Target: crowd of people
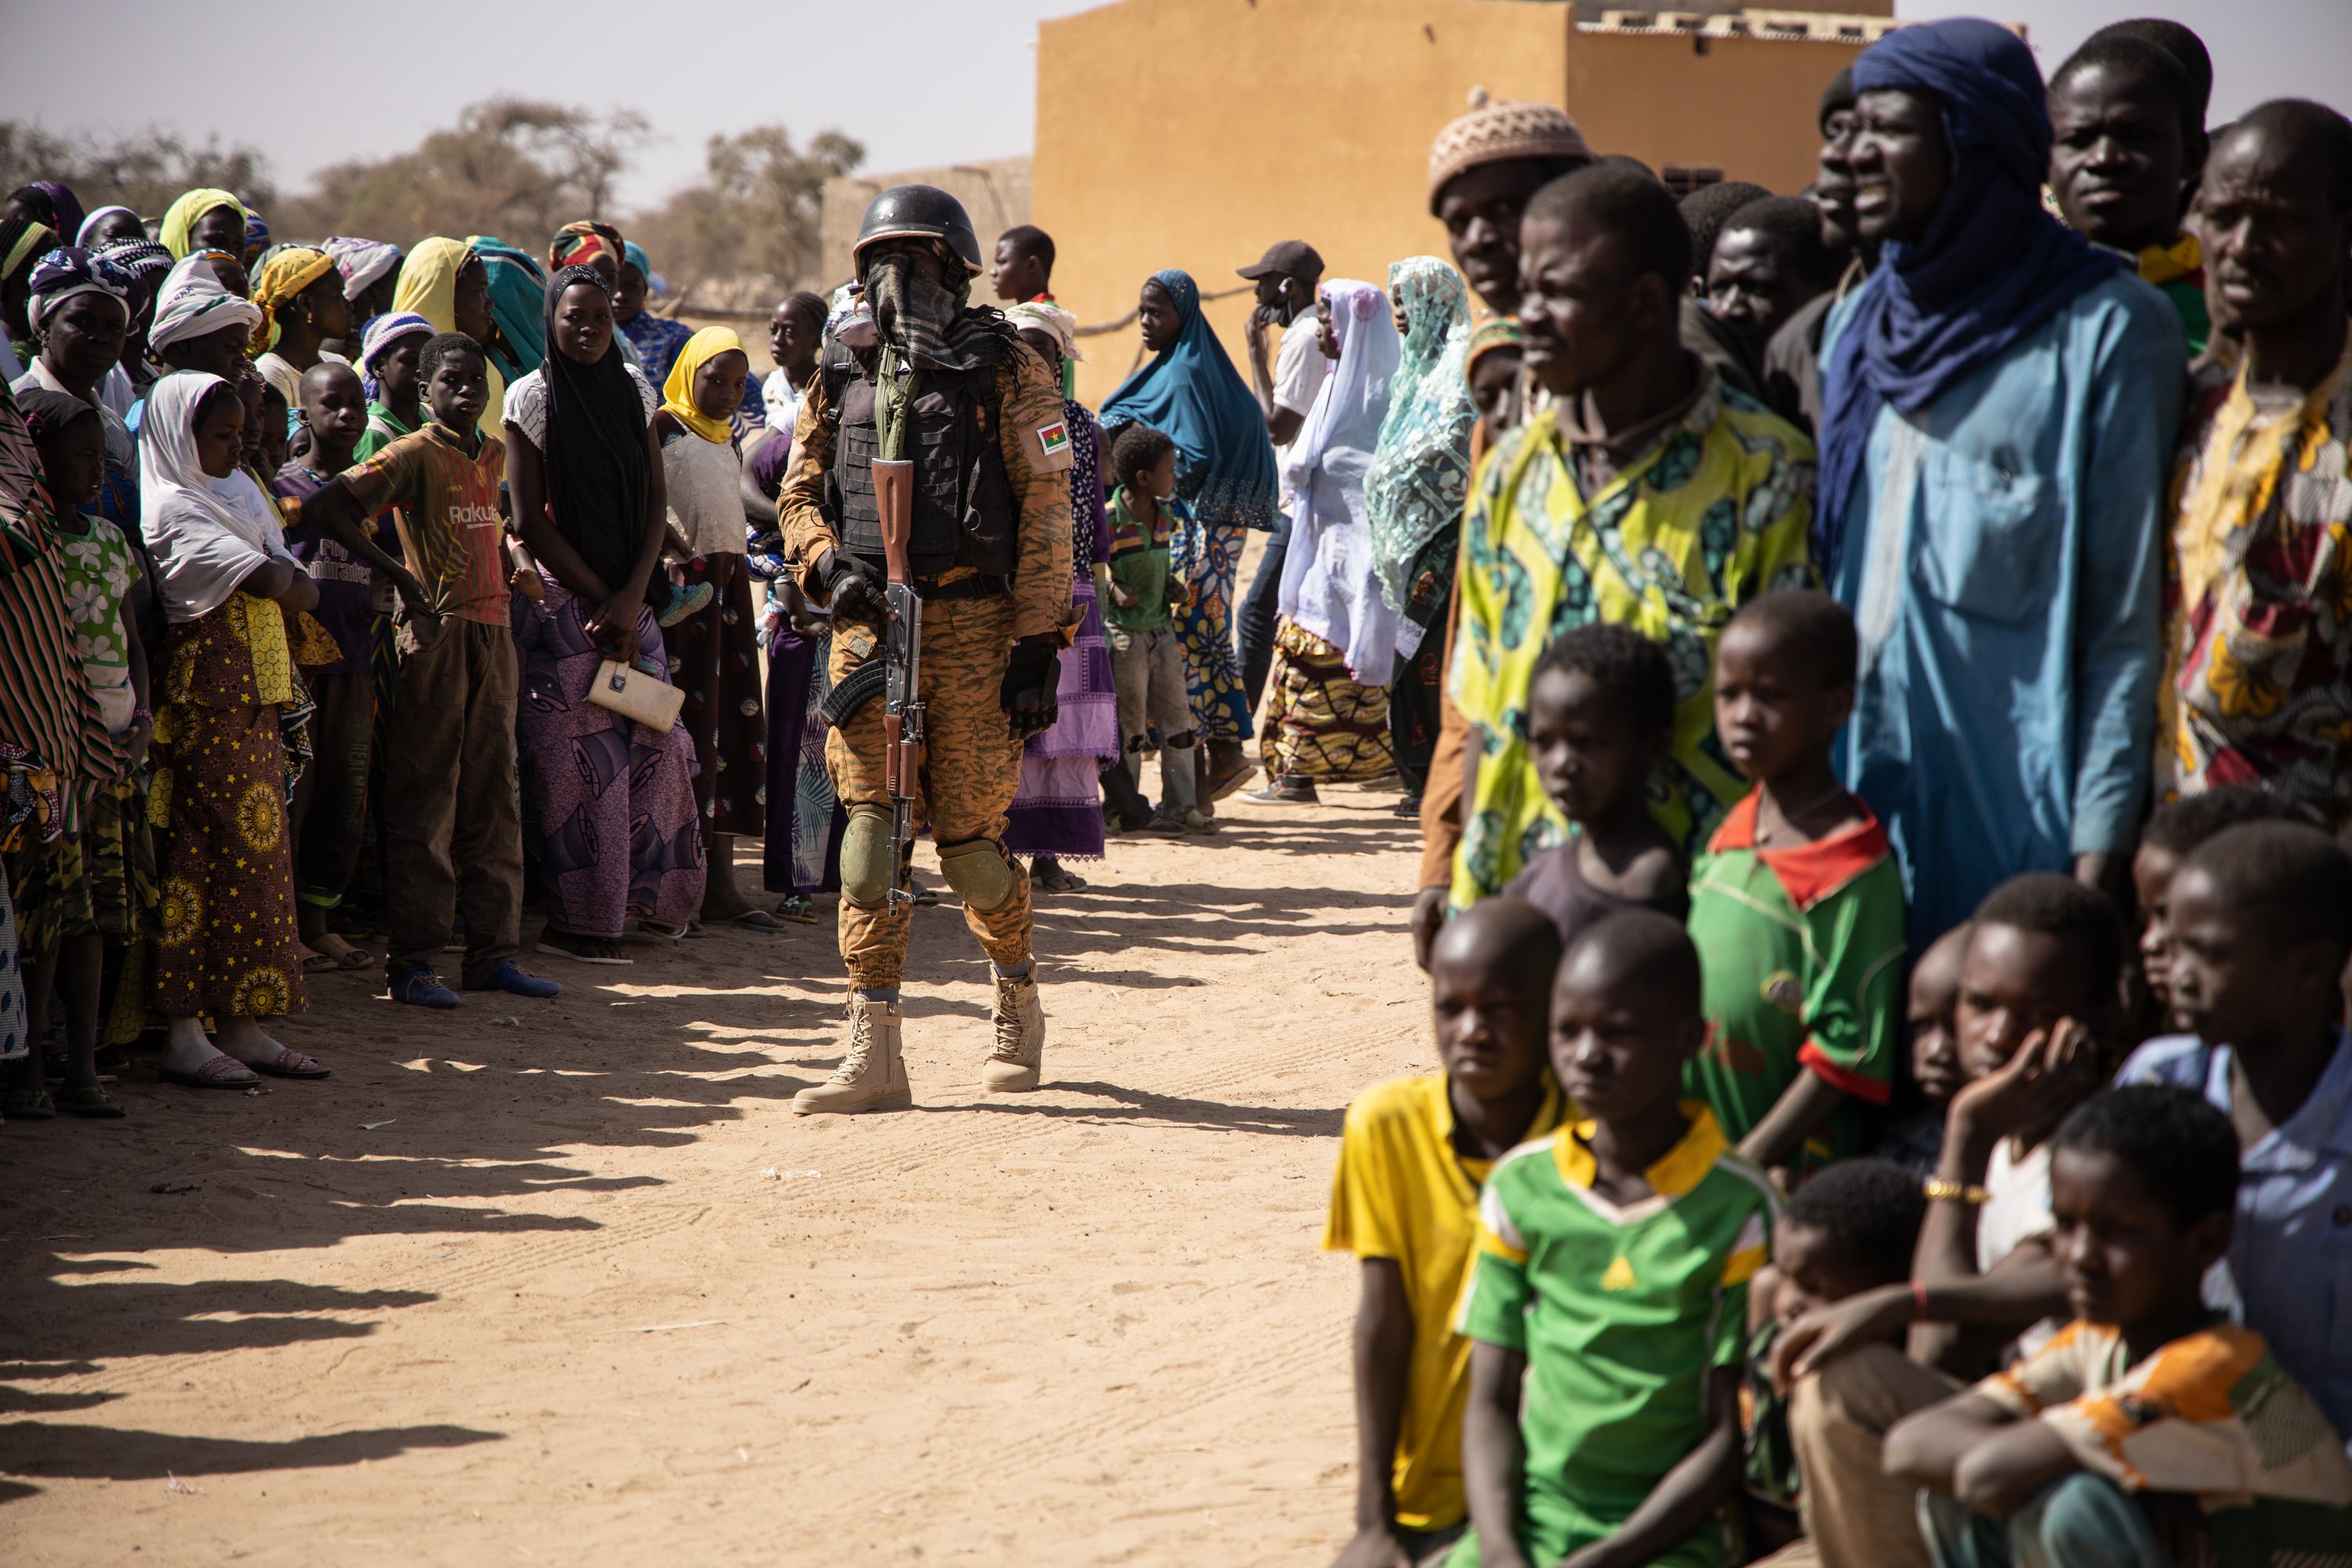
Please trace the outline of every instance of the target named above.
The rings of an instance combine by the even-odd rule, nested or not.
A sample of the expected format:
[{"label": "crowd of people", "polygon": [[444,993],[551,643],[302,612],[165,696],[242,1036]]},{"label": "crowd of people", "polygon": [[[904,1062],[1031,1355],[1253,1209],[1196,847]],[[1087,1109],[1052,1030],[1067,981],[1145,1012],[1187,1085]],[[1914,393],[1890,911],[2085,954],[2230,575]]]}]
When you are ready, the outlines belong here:
[{"label": "crowd of people", "polygon": [[[493,237],[278,244],[231,192],[190,191],[154,224],[42,182],[10,195],[0,236],[11,393],[0,405],[0,760],[7,773],[0,1016],[8,1117],[115,1116],[120,1049],[158,1028],[165,1079],[206,1089],[329,1071],[268,1035],[315,972],[374,964],[352,936],[381,929],[394,1001],[447,1009],[467,991],[554,995],[522,959],[527,904],[535,957],[601,966],[715,922],[772,931],[833,895],[848,990],[840,1067],[795,1112],[908,1107],[900,986],[914,905],[910,811],[992,964],[991,1092],[1043,1081],[1032,891],[1073,891],[1110,832],[1204,835],[1235,791],[1276,806],[1391,780],[1423,841],[1410,932],[1430,982],[1441,1071],[1370,1087],[1349,1109],[1325,1245],[1359,1256],[1357,1521],[1340,1565],[2352,1563],[2352,1047],[2346,1035],[2352,827],[2352,121],[2288,99],[2209,129],[2211,61],[2187,27],[2149,19],[2104,28],[2045,80],[2011,31],[1957,19],[1895,29],[1824,88],[1817,178],[1793,195],[1727,182],[1677,199],[1637,159],[1593,149],[1561,108],[1477,95],[1431,149],[1427,203],[1453,249],[1349,280],[1293,238],[1238,272],[1255,290],[1242,374],[1180,269],[1141,283],[1142,363],[1096,411],[1070,395],[1085,332],[1052,296],[1053,238],[1025,225],[982,246],[946,192],[895,186],[868,207],[847,283],[777,307],[763,381],[736,335],[649,310],[650,260],[606,222],[568,224],[541,258]],[[887,699],[892,604],[919,616],[920,682]],[[921,703],[922,756],[902,773],[900,694]],[[737,878],[739,837],[763,840],[760,889]]]},{"label": "crowd of people", "polygon": [[[1393,763],[1421,787],[1416,951],[1429,974],[1440,1072],[1381,1083],[1349,1110],[1324,1245],[1359,1258],[1356,1528],[1339,1568],[1761,1562],[1836,1567],[2352,1563],[2352,122],[2312,102],[2277,100],[2209,129],[2211,66],[2189,29],[2153,19],[2102,29],[2044,80],[2010,31],[1972,20],[1906,26],[1864,50],[1823,91],[1818,177],[1796,197],[1710,185],[1679,201],[1634,160],[1588,149],[1569,116],[1547,104],[1479,103],[1440,135],[1431,155],[1431,209],[1485,310],[1447,329],[1457,427],[1431,418],[1414,302],[1444,296],[1412,262],[1392,273],[1404,348],[1386,422],[1365,421],[1349,357],[1375,381],[1401,362],[1345,282],[1315,292],[1337,354],[1284,473],[1307,503],[1287,509],[1269,718],[1278,799],[1366,766],[1364,721],[1386,713]],[[1391,437],[1402,426],[1431,439],[1412,482],[1448,484],[1428,529],[1402,527],[1380,499]],[[1331,565],[1370,543],[1378,598],[1331,583]],[[1353,529],[1320,486],[1339,471],[1369,474]]]}]

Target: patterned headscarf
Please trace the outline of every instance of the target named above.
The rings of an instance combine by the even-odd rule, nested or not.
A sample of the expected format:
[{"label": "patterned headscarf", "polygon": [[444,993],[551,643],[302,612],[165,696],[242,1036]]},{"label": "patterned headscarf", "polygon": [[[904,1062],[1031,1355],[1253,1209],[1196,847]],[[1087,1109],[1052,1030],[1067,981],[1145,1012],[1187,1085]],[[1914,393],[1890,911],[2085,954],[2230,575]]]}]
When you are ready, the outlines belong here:
[{"label": "patterned headscarf", "polygon": [[195,223],[207,213],[221,207],[230,207],[249,222],[250,214],[234,194],[215,188],[200,188],[182,194],[166,210],[160,225],[158,237],[176,260],[185,258],[193,246],[191,231]]},{"label": "patterned headscarf", "polygon": [[243,258],[248,267],[254,266],[273,248],[271,231],[262,213],[247,208]]},{"label": "patterned headscarf", "polygon": [[1407,326],[1388,412],[1365,484],[1367,510],[1383,598],[1399,606],[1405,575],[1421,548],[1461,518],[1467,486],[1470,430],[1476,419],[1465,374],[1471,335],[1466,288],[1460,275],[1445,261],[1423,255],[1391,264],[1390,288],[1402,301]]},{"label": "patterned headscarf", "polygon": [[550,242],[548,268],[551,273],[567,265],[585,265],[599,254],[610,254],[617,268],[625,258],[625,240],[616,226],[596,220],[577,220],[562,226]]},{"label": "patterned headscarf", "polygon": [[158,299],[147,342],[151,354],[158,356],[173,342],[208,335],[233,326],[242,328],[249,334],[260,322],[262,312],[248,300],[229,292],[201,261],[204,252],[173,267]]},{"label": "patterned headscarf", "polygon": [[368,289],[391,273],[403,258],[399,247],[388,243],[346,237],[330,237],[324,243],[324,248],[341,278],[345,299],[356,304]]},{"label": "patterned headscarf", "polygon": [[40,257],[30,272],[28,321],[37,332],[47,316],[73,296],[85,293],[102,293],[124,303],[127,316],[132,282],[115,264],[78,247],[52,249]]},{"label": "patterned headscarf", "polygon": [[720,325],[700,329],[688,341],[673,364],[665,382],[662,409],[701,438],[720,445],[731,440],[731,427],[727,415],[713,417],[702,412],[695,401],[693,380],[702,365],[726,353],[744,353],[739,335],[731,329]]},{"label": "patterned headscarf", "polygon": [[138,215],[130,207],[118,205],[110,205],[92,211],[84,216],[74,231],[74,243],[88,247],[88,241],[92,230],[105,219],[118,213],[136,218]]},{"label": "patterned headscarf", "polygon": [[37,259],[58,244],[55,231],[31,218],[0,219],[0,283],[27,275]]},{"label": "patterned headscarf", "polygon": [[379,399],[383,394],[373,368],[377,358],[394,343],[411,336],[431,337],[436,334],[433,323],[421,315],[406,311],[390,311],[373,318],[364,332],[359,362],[367,395],[371,400]]},{"label": "patterned headscarf", "polygon": [[123,274],[131,288],[128,297],[134,332],[142,331],[152,320],[161,286],[173,265],[168,251],[157,241],[142,238],[122,240],[93,249],[92,255],[107,261]]},{"label": "patterned headscarf", "polygon": [[313,283],[335,271],[334,262],[326,251],[308,247],[287,246],[278,249],[262,265],[252,300],[262,314],[247,354],[257,358],[275,344],[279,333],[276,314]]},{"label": "patterned headscarf", "polygon": [[1053,304],[1041,301],[1029,301],[1005,307],[1003,313],[1016,330],[1034,329],[1044,332],[1055,340],[1064,359],[1081,362],[1084,357],[1075,342],[1076,319],[1074,314]]}]

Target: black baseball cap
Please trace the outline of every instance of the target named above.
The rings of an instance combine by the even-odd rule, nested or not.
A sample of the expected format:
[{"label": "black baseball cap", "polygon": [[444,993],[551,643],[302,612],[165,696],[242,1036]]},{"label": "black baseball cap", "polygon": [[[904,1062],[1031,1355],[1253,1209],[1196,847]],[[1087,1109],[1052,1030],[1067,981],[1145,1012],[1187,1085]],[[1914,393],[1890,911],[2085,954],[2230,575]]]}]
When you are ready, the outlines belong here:
[{"label": "black baseball cap", "polygon": [[1319,279],[1324,269],[1324,263],[1318,253],[1303,240],[1283,240],[1270,247],[1257,264],[1236,269],[1240,277],[1254,280],[1278,274],[1286,274],[1307,281]]}]

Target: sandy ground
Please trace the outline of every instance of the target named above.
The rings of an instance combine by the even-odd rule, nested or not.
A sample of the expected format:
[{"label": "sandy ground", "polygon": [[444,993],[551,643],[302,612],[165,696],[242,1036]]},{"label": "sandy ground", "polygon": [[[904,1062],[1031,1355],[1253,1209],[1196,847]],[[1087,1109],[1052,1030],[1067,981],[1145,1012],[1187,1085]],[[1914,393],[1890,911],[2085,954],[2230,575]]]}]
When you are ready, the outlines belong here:
[{"label": "sandy ground", "polygon": [[1423,990],[1402,929],[1415,837],[1381,795],[1348,789],[1308,810],[1230,803],[1213,838],[1114,841],[1085,892],[1039,900],[1049,1027],[1046,1086],[1027,1097],[980,1097],[976,1071],[987,1044],[985,963],[952,902],[918,913],[907,1019],[917,1110],[887,1117],[793,1119],[786,1100],[832,1068],[841,986],[830,925],[639,948],[629,971],[539,963],[571,987],[553,1004],[478,996],[451,1016],[394,1007],[361,974],[323,976],[285,1037],[331,1064],[335,1077],[254,1098],[162,1087],[144,1058],[123,1082],[127,1122],[10,1124],[0,1143],[0,1559],[12,1563],[1316,1563],[1344,1540],[1353,1491],[1347,1351],[1353,1267],[1316,1250],[1343,1106],[1368,1081],[1422,1068],[1428,1054]]}]

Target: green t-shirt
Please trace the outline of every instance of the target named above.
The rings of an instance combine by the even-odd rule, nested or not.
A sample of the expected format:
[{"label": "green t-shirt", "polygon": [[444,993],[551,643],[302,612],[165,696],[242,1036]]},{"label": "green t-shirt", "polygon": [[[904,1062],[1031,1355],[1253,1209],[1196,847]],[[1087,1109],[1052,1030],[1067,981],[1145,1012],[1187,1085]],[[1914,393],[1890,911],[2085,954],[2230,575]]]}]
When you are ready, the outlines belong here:
[{"label": "green t-shirt", "polygon": [[[1475,1258],[1454,1325],[1465,1337],[1524,1352],[1529,1364],[1520,1414],[1527,1479],[1519,1538],[1531,1561],[1547,1563],[1614,1532],[1707,1431],[1706,1386],[1715,1369],[1744,1364],[1748,1282],[1767,1258],[1777,1201],[1764,1175],[1732,1152],[1712,1114],[1697,1102],[1685,1102],[1690,1123],[1682,1140],[1645,1173],[1654,1195],[1622,1209],[1592,1194],[1591,1122],[1520,1145],[1493,1167],[1481,1200]],[[1723,1530],[1709,1523],[1654,1561],[1675,1568],[1715,1568],[1729,1556]],[[1449,1560],[1449,1568],[1475,1568],[1479,1555],[1474,1530]]]},{"label": "green t-shirt", "polygon": [[1101,606],[1107,626],[1129,632],[1168,629],[1172,625],[1167,592],[1171,571],[1171,536],[1179,515],[1190,520],[1181,502],[1172,499],[1158,502],[1156,521],[1148,531],[1129,513],[1125,486],[1113,491],[1108,510],[1110,547],[1107,564],[1113,581],[1136,595],[1138,602],[1133,607],[1122,607],[1107,598]]},{"label": "green t-shirt", "polygon": [[1731,809],[1692,873],[1689,930],[1703,963],[1707,1043],[1685,1068],[1685,1091],[1706,1101],[1735,1144],[1754,1129],[1804,1069],[1813,1071],[1849,1096],[1812,1134],[1793,1163],[1805,1172],[1860,1150],[1867,1130],[1862,1104],[1885,1105],[1902,1034],[1906,913],[1900,874],[1883,829],[1865,807],[1863,824],[1833,837],[1786,849],[1760,849],[1754,845],[1758,797],[1752,791]]},{"label": "green t-shirt", "polygon": [[423,425],[412,426],[403,422],[386,405],[372,400],[368,405],[367,425],[353,452],[353,463],[364,461],[400,437],[415,433]]}]

